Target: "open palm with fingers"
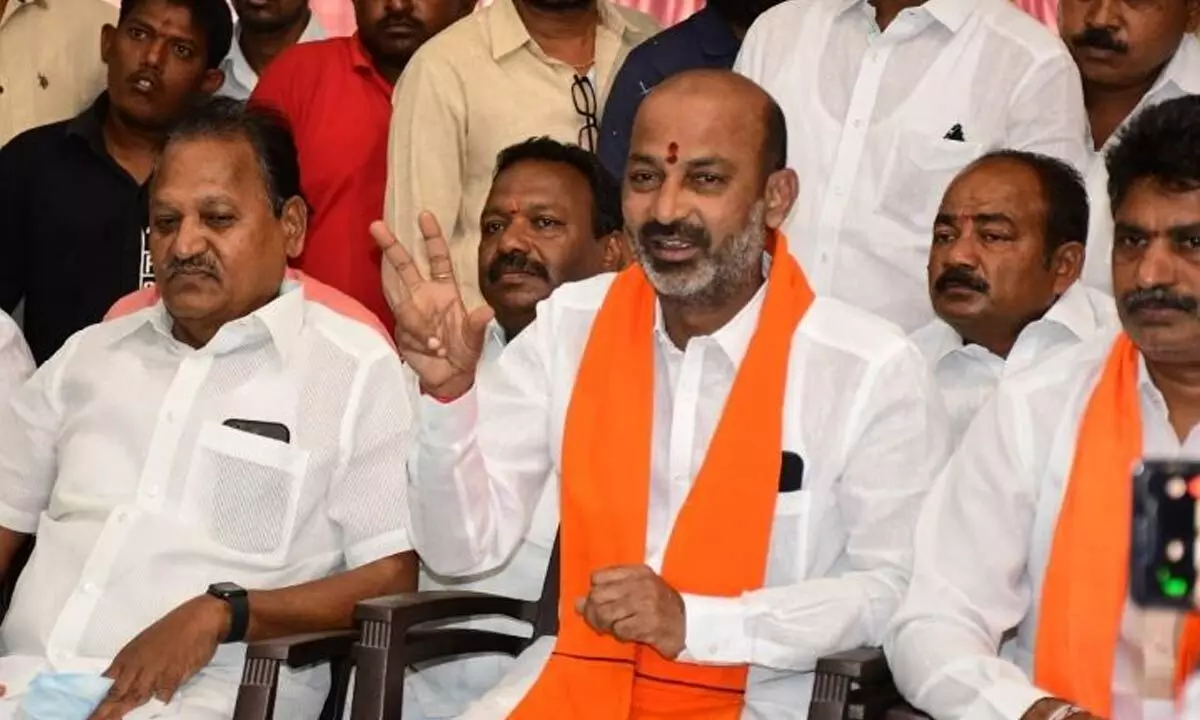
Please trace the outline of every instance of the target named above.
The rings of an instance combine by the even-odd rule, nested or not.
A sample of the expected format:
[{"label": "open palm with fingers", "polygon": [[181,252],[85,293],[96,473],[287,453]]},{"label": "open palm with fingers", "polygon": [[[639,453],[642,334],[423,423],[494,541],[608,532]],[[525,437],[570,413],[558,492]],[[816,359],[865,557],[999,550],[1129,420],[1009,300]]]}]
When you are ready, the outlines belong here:
[{"label": "open palm with fingers", "polygon": [[493,315],[492,310],[485,306],[468,313],[455,278],[447,244],[436,218],[431,213],[422,213],[418,221],[430,264],[429,278],[424,277],[410,256],[383,222],[374,222],[369,229],[382,250],[385,260],[395,269],[401,281],[397,297],[391,297],[396,324],[395,338],[402,357],[417,374],[425,391],[444,399],[454,399],[471,388],[483,346],[486,327]]}]

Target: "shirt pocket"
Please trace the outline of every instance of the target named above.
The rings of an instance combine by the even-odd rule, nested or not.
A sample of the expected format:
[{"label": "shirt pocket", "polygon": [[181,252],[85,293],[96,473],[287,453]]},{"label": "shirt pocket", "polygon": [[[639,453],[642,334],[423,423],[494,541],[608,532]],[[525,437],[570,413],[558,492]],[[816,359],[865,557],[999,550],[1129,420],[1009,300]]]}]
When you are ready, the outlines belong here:
[{"label": "shirt pocket", "polygon": [[897,134],[891,151],[886,162],[878,202],[879,213],[909,230],[917,238],[922,249],[927,250],[932,236],[933,221],[945,190],[959,172],[985,152],[985,146],[977,143],[929,137],[910,130],[901,130]]},{"label": "shirt pocket", "polygon": [[182,507],[185,515],[200,526],[213,541],[239,554],[261,557],[270,561],[281,561],[287,554],[297,517],[301,490],[309,459],[309,453],[282,442],[262,437],[207,421],[200,430],[187,478]]},{"label": "shirt pocket", "polygon": [[807,490],[796,490],[777,494],[766,581],[766,586],[776,586],[792,584],[804,579],[807,569],[807,541],[813,503],[812,492]]}]

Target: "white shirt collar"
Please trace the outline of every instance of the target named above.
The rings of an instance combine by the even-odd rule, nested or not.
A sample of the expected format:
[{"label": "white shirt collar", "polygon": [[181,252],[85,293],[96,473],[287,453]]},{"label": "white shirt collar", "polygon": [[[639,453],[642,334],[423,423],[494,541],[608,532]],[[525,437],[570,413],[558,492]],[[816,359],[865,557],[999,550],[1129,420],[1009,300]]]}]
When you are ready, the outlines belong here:
[{"label": "white shirt collar", "polygon": [[[746,305],[728,322],[714,333],[703,338],[720,348],[734,368],[739,367],[757,326],[768,283],[764,282]],[[656,302],[654,331],[657,338],[666,346],[678,350],[669,337],[666,331],[660,302]],[[691,342],[701,339],[693,338]]]},{"label": "white shirt collar", "polygon": [[[295,345],[303,326],[306,300],[303,285],[289,279],[285,279],[276,298],[254,312],[223,325],[209,343],[193,352],[200,354],[220,355],[232,352],[268,338],[274,345],[282,359],[286,361]],[[172,333],[174,321],[161,298],[154,306],[144,312],[143,322],[131,323],[128,330],[113,337],[113,343],[118,342],[145,328],[149,328],[176,346],[182,346]]]},{"label": "white shirt collar", "polygon": [[[240,45],[241,26],[238,22],[228,54],[222,61],[220,66],[226,77],[219,94],[246,100],[255,87],[259,78],[258,74],[252,69],[245,57]],[[311,12],[309,21],[297,42],[302,43],[324,39],[326,34],[317,17],[317,13]]]},{"label": "white shirt collar", "polygon": [[[1100,326],[1093,308],[1092,295],[1096,292],[1077,281],[1059,298],[1043,317],[1029,324],[1021,331],[1021,335],[1030,332],[1044,332],[1049,325],[1064,329],[1077,339],[1082,340],[1094,334]],[[951,326],[938,316],[926,326],[912,335],[931,365],[935,365],[948,356],[965,352],[979,352],[972,349],[978,346],[965,346],[963,340]]]},{"label": "white shirt collar", "polygon": [[1145,107],[1182,96],[1200,94],[1200,38],[1188,32],[1184,37],[1171,60],[1164,68],[1149,90],[1119,128],[1105,142],[1101,152],[1108,149],[1118,140],[1127,124]]},{"label": "white shirt collar", "polygon": [[[978,0],[928,0],[921,5],[907,10],[914,13],[926,13],[935,20],[952,32],[958,32],[975,11],[979,3]],[[874,8],[869,4],[869,0],[842,0],[839,14],[847,11],[856,6],[860,7],[870,15],[874,17]]]}]

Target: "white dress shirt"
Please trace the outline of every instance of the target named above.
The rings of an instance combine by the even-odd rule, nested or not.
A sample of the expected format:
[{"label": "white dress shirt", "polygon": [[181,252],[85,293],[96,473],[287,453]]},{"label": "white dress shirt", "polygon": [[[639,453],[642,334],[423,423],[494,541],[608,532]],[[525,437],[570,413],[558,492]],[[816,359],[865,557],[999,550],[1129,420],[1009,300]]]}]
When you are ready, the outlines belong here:
[{"label": "white dress shirt", "polygon": [[[216,94],[243,101],[248,100],[257,84],[259,75],[248,63],[240,44],[241,24],[238,24],[228,53],[219,66],[226,78]],[[297,43],[302,43],[325,39],[326,33],[314,11]]]},{"label": "white dress shirt", "polygon": [[[1075,452],[1078,426],[1109,352],[1114,332],[1109,331],[1058,354],[1041,365],[1007,379],[978,414],[926,502],[917,530],[915,570],[907,597],[889,629],[885,647],[896,684],[911,703],[940,720],[954,718],[974,720],[1016,720],[1035,702],[1050,693],[1031,684],[1039,606],[1053,535]],[[1127,605],[1115,657],[1113,720],[1155,720],[1175,717],[1170,700],[1141,700],[1137,689],[1144,681],[1140,669],[1148,664],[1144,641],[1145,613]],[[1200,458],[1200,432],[1194,429],[1182,444],[1171,427],[1164,399],[1142,366],[1139,384],[1144,454],[1155,458]],[[1004,633],[1015,626],[1018,632],[999,657],[996,650]],[[1173,667],[1173,648],[1169,648],[1167,665]]]},{"label": "white dress shirt", "polygon": [[[878,642],[908,580],[913,521],[930,483],[949,452],[945,416],[918,351],[892,325],[832,299],[818,298],[794,334],[787,387],[783,399],[762,398],[767,411],[783,401],[783,449],[797,454],[804,463],[803,488],[778,495],[764,588],[732,599],[685,594],[687,632],[684,662],[750,665],[746,718],[805,718],[816,659],[829,653]],[[492,372],[480,375],[472,391],[450,404],[422,398],[417,448],[409,466],[414,538],[427,565],[446,574],[473,574],[501,565],[522,539],[548,479],[558,483],[564,422],[582,353],[613,276],[605,275],[561,288],[539,307],[537,320],[507,347]],[[693,483],[754,330],[765,291],[761,291],[735,318],[713,335],[694,338],[680,351],[667,337],[659,316],[655,331],[655,392],[646,563],[658,570],[676,516]],[[544,637],[519,659],[512,673],[464,717],[504,717],[537,675],[554,640]]]},{"label": "white dress shirt", "polygon": [[953,437],[960,438],[979,409],[990,397],[1002,379],[1042,362],[1052,354],[1085,340],[1100,332],[1111,330],[1117,323],[1115,304],[1110,296],[1077,282],[1071,286],[1044,316],[1023,328],[1006,358],[996,355],[979,344],[966,344],[950,325],[938,318],[913,334],[912,339],[928,362],[950,417]]},{"label": "white dress shirt", "polygon": [[946,186],[963,167],[990,149],[1009,148],[1041,152],[1086,168],[1086,122],[1078,71],[1058,37],[1006,0],[934,0],[903,10],[882,33],[875,22],[874,7],[866,0],[798,0],[780,4],[764,13],[748,32],[734,69],[759,83],[779,102],[787,119],[789,165],[799,172],[801,191],[785,229],[816,293],[833,297],[878,314],[912,333],[934,317],[926,289],[926,267],[934,217]]},{"label": "white dress shirt", "polygon": [[[172,322],[162,304],[79,331],[0,411],[0,525],[38,537],[34,553],[21,576],[1,631],[0,684],[7,686],[0,714],[11,713],[27,683],[41,669],[100,672],[133,636],[214,582],[231,581],[249,589],[275,589],[308,582],[410,549],[403,469],[411,436],[411,398],[399,357],[375,331],[306,299],[302,287],[289,284],[279,297],[255,313],[224,325],[207,345],[196,350],[171,337]],[[222,645],[210,665],[183,687],[169,708],[149,705],[129,718],[167,717],[181,708],[230,717],[246,645]],[[280,717],[315,719],[323,702],[329,673],[321,669],[282,673]],[[226,427],[228,418],[283,423],[292,435],[286,443]]]},{"label": "white dress shirt", "polygon": [[1092,153],[1086,178],[1090,208],[1088,247],[1083,277],[1085,283],[1112,294],[1111,261],[1114,227],[1108,192],[1108,176],[1104,156],[1118,141],[1121,132],[1135,116],[1147,107],[1186,95],[1200,94],[1200,39],[1188,33],[1184,38],[1174,56],[1130,115],[1105,143],[1100,151]]},{"label": "white dress shirt", "polygon": [[17,324],[4,312],[0,309],[0,408],[4,405],[13,392],[24,383],[33,372],[35,367],[31,353]]},{"label": "white dress shirt", "polygon": [[[547,482],[541,498],[536,503],[529,531],[508,560],[498,568],[475,575],[453,578],[436,575],[423,565],[421,569],[419,589],[473,591],[526,600],[539,600],[559,524],[557,482]],[[407,675],[406,704],[403,715],[406,720],[459,717],[469,705],[496,685],[512,666],[513,658],[502,654],[487,654],[424,665]],[[479,372],[485,374],[492,372],[505,345],[504,332],[494,319],[488,326]],[[488,618],[455,623],[454,627],[478,628],[528,637],[533,631],[529,624],[503,618]]]}]

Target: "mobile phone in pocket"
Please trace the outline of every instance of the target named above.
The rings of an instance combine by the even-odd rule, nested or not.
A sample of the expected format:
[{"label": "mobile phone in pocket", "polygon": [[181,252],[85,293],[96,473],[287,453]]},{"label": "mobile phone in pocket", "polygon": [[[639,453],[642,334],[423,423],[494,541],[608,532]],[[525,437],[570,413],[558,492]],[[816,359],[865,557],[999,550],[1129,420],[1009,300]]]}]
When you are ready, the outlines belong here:
[{"label": "mobile phone in pocket", "polygon": [[1133,601],[1140,606],[1187,610],[1200,609],[1197,594],[1197,540],[1198,532],[1197,499],[1200,495],[1200,461],[1158,460],[1146,459],[1136,468],[1133,475],[1134,486],[1131,549],[1130,591]]},{"label": "mobile phone in pocket", "polygon": [[251,434],[285,443],[290,443],[290,432],[287,426],[281,423],[268,421],[261,421],[231,418],[224,421],[223,425],[230,428]]}]

